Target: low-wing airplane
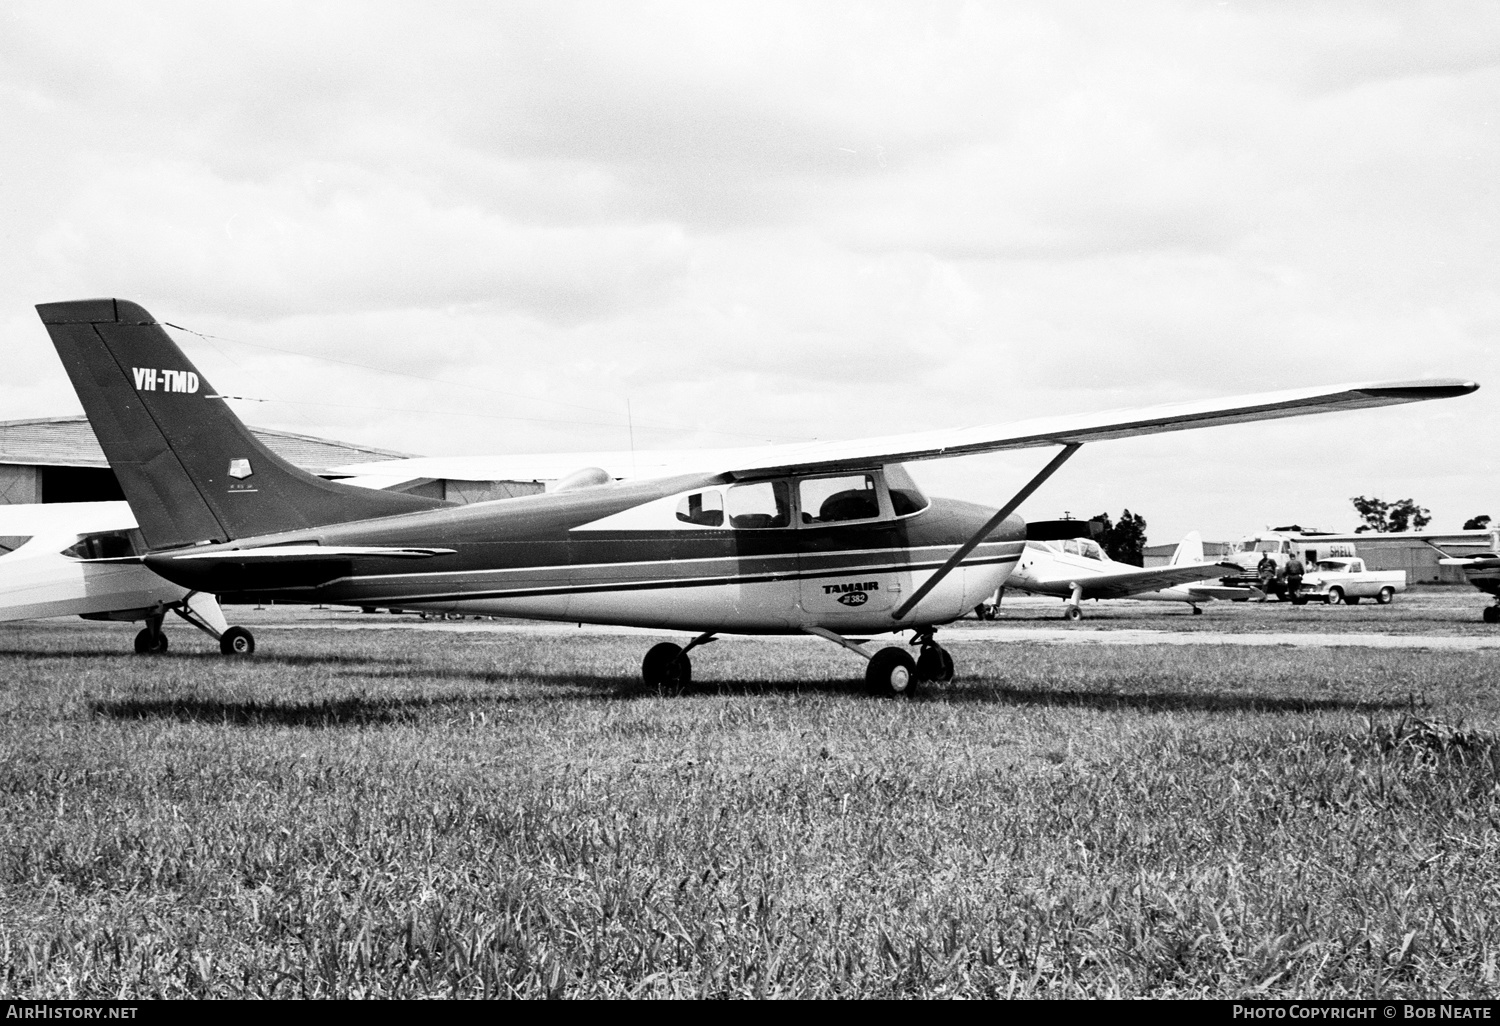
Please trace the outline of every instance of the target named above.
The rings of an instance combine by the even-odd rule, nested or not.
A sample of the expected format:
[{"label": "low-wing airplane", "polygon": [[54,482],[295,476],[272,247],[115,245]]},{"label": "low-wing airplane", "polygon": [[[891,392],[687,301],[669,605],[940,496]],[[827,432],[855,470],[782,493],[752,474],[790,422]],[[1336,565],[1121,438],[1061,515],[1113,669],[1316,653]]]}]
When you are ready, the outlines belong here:
[{"label": "low-wing airplane", "polygon": [[160,627],[169,610],[217,639],[229,628],[214,595],[188,589],[160,577],[140,562],[147,549],[126,501],[0,505],[0,622],[75,615],[87,618],[147,622],[134,641],[137,653],[166,651],[167,639]]},{"label": "low-wing airplane", "polygon": [[1238,569],[1237,565],[1206,561],[1200,533],[1191,531],[1179,544],[1168,566],[1145,568],[1111,560],[1087,532],[1087,521],[1062,521],[1029,523],[1029,541],[1004,586],[1008,589],[1064,598],[1064,618],[1075,621],[1082,617],[1082,600],[1126,598],[1190,603],[1194,614],[1202,613],[1198,604],[1215,598],[1214,587],[1193,587],[1194,583],[1216,578]]},{"label": "low-wing airplane", "polygon": [[[148,544],[144,565],[186,589],[241,598],[481,613],[691,631],[689,644],[659,643],[645,657],[641,674],[649,686],[679,686],[691,680],[690,651],[722,634],[813,634],[866,657],[866,683],[874,693],[905,694],[923,680],[950,680],[954,661],[933,637],[938,626],[956,620],[1005,581],[1025,546],[1025,523],[1014,510],[1084,443],[1111,438],[1465,395],[1478,387],[1470,381],[1446,380],[1339,386],[871,439],[696,453],[691,464],[665,461],[659,475],[616,482],[605,469],[583,468],[547,493],[459,506],[420,496],[355,488],[319,479],[277,458],[249,432],[151,315],[131,301],[98,299],[39,305],[39,312]],[[1000,509],[925,496],[901,465],[909,461],[1032,447],[1061,447],[1048,463]],[[916,660],[901,647],[866,649],[862,637],[912,629]],[[250,633],[234,625],[220,639],[226,651],[253,652]]]}]

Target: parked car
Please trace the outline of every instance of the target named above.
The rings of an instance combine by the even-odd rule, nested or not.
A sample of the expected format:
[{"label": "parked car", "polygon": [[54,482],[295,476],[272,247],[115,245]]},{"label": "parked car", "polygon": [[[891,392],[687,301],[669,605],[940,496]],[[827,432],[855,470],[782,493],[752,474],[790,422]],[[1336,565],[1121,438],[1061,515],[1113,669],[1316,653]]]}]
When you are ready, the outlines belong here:
[{"label": "parked car", "polygon": [[1365,598],[1371,598],[1379,604],[1389,604],[1395,595],[1406,590],[1406,571],[1368,571],[1362,558],[1337,558],[1318,561],[1312,571],[1305,576],[1302,587],[1293,603],[1302,604],[1318,599],[1329,605],[1356,604]]}]

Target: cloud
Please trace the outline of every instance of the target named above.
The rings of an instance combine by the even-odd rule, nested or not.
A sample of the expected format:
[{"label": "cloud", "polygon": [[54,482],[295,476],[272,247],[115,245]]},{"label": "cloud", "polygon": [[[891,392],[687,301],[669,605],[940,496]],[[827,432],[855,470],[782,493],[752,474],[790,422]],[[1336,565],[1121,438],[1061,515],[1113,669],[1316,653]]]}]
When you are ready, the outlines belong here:
[{"label": "cloud", "polygon": [[[0,100],[14,144],[0,170],[0,324],[14,350],[0,417],[75,408],[29,305],[79,295],[124,294],[171,321],[237,341],[185,341],[219,388],[282,402],[247,405],[247,417],[424,453],[611,447],[628,441],[627,409],[643,445],[680,445],[884,433],[1329,381],[1459,374],[1500,382],[1496,166],[1500,17],[1488,5],[1090,3],[771,3],[618,4],[9,4],[0,38]],[[1166,534],[1232,535],[1270,520],[1334,520],[1350,494],[1390,489],[1433,506],[1441,524],[1483,511],[1493,459],[1478,442],[1500,427],[1490,387],[1444,411],[1382,413],[1121,443],[1084,452],[1043,491],[1085,514],[1130,505]],[[997,502],[1030,472],[1023,458],[923,468],[944,490]]]}]

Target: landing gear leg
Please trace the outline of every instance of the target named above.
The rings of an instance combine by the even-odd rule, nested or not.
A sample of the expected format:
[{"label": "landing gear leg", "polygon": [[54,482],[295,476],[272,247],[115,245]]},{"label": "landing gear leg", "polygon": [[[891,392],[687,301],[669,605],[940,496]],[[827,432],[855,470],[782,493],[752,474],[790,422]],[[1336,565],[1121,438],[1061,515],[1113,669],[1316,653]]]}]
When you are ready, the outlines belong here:
[{"label": "landing gear leg", "polygon": [[1071,595],[1066,601],[1064,612],[1064,618],[1069,621],[1076,621],[1082,619],[1081,604],[1083,590],[1080,584],[1073,582]]},{"label": "landing gear leg", "polygon": [[808,626],[801,628],[804,632],[830,641],[855,653],[868,660],[865,677],[866,691],[872,695],[888,697],[907,697],[917,692],[920,678],[915,660],[902,648],[887,647],[872,651],[860,643],[846,638],[826,628]]},{"label": "landing gear leg", "polygon": [[166,609],[160,608],[146,617],[146,625],[137,635],[134,642],[134,649],[137,654],[154,654],[166,652],[168,648],[168,639],[161,629]]},{"label": "landing gear leg", "polygon": [[687,655],[693,648],[716,640],[713,632],[707,632],[692,640],[685,648],[670,642],[664,642],[652,647],[648,652],[642,664],[642,676],[644,685],[649,689],[664,691],[681,691],[691,686],[691,663]]},{"label": "landing gear leg", "polygon": [[954,662],[951,655],[934,640],[935,628],[929,627],[918,631],[908,644],[921,647],[915,663],[918,675],[924,681],[944,682],[951,681],[954,675]]},{"label": "landing gear leg", "polygon": [[229,626],[216,597],[205,592],[191,592],[182,602],[172,607],[173,611],[184,620],[219,641],[221,652],[226,655],[251,655],[255,649],[255,642],[252,634],[243,628]]}]

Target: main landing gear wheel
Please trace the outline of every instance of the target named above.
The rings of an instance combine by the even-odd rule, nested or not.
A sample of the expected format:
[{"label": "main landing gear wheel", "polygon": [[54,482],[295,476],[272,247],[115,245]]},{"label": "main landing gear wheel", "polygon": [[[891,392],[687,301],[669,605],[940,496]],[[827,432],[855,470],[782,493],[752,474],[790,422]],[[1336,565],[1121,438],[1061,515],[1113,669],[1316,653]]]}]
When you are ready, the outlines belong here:
[{"label": "main landing gear wheel", "polygon": [[1492,624],[1500,623],[1500,606],[1488,606],[1483,611],[1482,617],[1484,622]]},{"label": "main landing gear wheel", "polygon": [[1065,606],[1064,615],[1064,619],[1068,621],[1079,621],[1082,617],[1082,613],[1080,607],[1073,605]]},{"label": "main landing gear wheel", "polygon": [[944,682],[952,681],[954,674],[954,661],[951,655],[938,644],[934,643],[922,647],[915,663],[917,674],[922,681]]},{"label": "main landing gear wheel", "polygon": [[166,652],[168,648],[168,640],[165,634],[147,627],[142,629],[135,637],[134,646],[136,654],[153,654]]},{"label": "main landing gear wheel", "polygon": [[642,666],[643,682],[647,689],[670,691],[685,689],[691,685],[691,663],[683,648],[671,642],[662,642],[652,647],[645,656]]},{"label": "main landing gear wheel", "polygon": [[866,688],[872,695],[892,697],[909,696],[917,690],[919,679],[917,664],[908,653],[899,648],[887,647],[876,652],[867,665],[866,676]]},{"label": "main landing gear wheel", "polygon": [[231,627],[221,635],[220,640],[221,652],[226,655],[236,655],[247,656],[253,654],[255,647],[253,635],[246,629],[239,627]]}]

